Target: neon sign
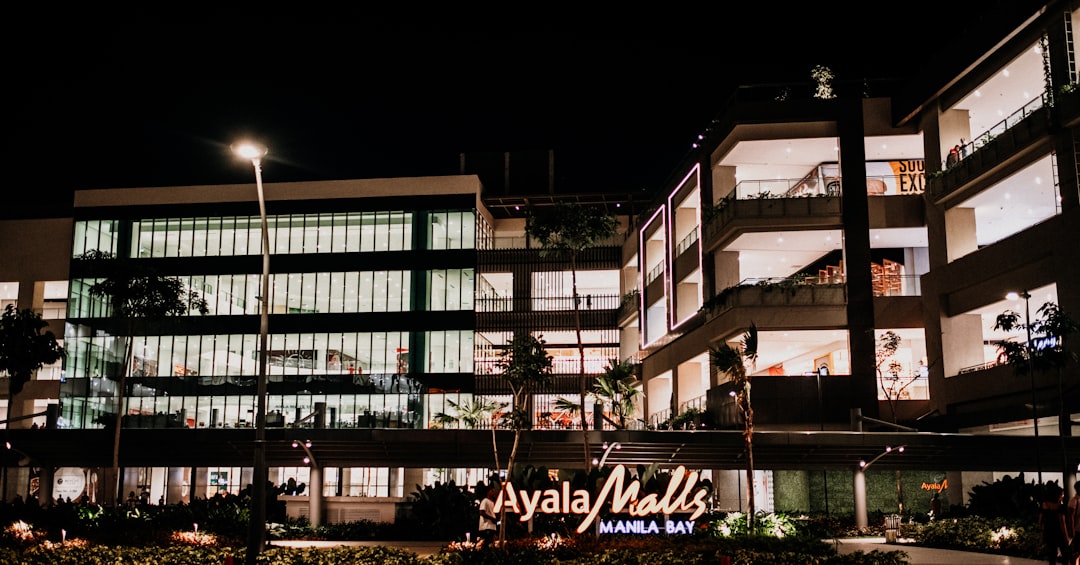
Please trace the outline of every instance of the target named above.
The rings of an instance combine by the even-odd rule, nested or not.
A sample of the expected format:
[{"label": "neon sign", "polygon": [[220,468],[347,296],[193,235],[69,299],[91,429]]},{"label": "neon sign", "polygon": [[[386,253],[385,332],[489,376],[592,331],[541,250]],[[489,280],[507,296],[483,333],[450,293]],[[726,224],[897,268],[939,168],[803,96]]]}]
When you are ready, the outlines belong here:
[{"label": "neon sign", "polygon": [[948,488],[947,478],[940,483],[922,483],[921,488],[923,490],[940,492]]},{"label": "neon sign", "polygon": [[[500,512],[505,505],[508,512],[519,513],[521,522],[527,522],[538,512],[545,514],[583,514],[585,518],[576,530],[580,534],[587,530],[597,518],[605,502],[611,502],[611,513],[617,514],[624,511],[634,518],[677,513],[692,513],[687,521],[668,521],[662,529],[675,533],[692,531],[694,521],[706,511],[704,499],[708,494],[706,490],[697,488],[698,476],[697,471],[689,472],[682,465],[675,469],[665,492],[661,494],[653,493],[640,496],[641,484],[636,480],[628,481],[628,473],[624,465],[616,466],[601,488],[595,500],[591,499],[590,493],[582,489],[571,492],[569,483],[564,481],[560,487],[529,493],[517,490],[509,482],[495,501],[495,512]],[[631,528],[636,533],[658,533],[661,529],[657,523],[643,520],[632,521],[608,521],[600,527],[615,533],[617,528],[626,531]]]}]

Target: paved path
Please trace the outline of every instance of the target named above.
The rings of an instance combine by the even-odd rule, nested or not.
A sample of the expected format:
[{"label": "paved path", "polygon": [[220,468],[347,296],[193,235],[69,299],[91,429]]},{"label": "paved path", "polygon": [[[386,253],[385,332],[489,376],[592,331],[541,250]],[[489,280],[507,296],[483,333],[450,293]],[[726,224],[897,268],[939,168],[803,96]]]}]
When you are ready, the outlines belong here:
[{"label": "paved path", "polygon": [[[907,554],[910,565],[1044,565],[1045,561],[989,554],[921,547],[906,543],[886,543],[884,538],[865,537],[836,540],[839,553],[847,554],[859,551],[866,553],[876,550],[885,552],[903,551]],[[279,540],[271,542],[273,546],[292,547],[378,546],[397,547],[411,551],[420,556],[428,556],[437,553],[449,543],[440,541],[306,541]]]},{"label": "paved path", "polygon": [[909,563],[913,565],[1044,565],[1047,561],[980,553],[922,547],[903,543],[885,543],[884,538],[853,538],[838,540],[838,549],[841,554],[846,554],[858,551],[869,552],[875,550],[886,551],[903,551],[907,554]]}]

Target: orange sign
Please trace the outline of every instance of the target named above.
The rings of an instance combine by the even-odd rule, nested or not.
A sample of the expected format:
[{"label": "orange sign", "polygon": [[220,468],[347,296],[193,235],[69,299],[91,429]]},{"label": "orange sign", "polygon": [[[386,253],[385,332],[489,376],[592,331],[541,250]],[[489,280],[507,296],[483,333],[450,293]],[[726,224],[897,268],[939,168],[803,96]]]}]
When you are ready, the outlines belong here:
[{"label": "orange sign", "polygon": [[922,483],[921,488],[923,490],[940,492],[948,488],[947,478],[940,483]]}]

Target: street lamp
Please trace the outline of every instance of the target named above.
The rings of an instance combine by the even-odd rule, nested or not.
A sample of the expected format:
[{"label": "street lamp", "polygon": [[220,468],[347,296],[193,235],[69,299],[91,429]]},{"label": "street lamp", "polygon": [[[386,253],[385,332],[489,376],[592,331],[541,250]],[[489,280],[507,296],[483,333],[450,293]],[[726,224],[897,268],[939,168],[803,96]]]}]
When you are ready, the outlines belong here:
[{"label": "street lamp", "polygon": [[861,531],[866,529],[868,525],[868,518],[866,494],[866,485],[865,472],[875,463],[883,457],[893,452],[903,453],[906,447],[902,445],[895,448],[890,446],[886,446],[883,452],[879,454],[869,461],[861,460],[858,463],[858,467],[854,472],[853,477],[854,481],[855,509],[856,526]]},{"label": "street lamp", "polygon": [[236,155],[251,162],[254,168],[260,213],[262,244],[262,268],[261,289],[259,298],[260,310],[260,333],[257,387],[257,405],[255,415],[255,435],[252,486],[252,507],[246,561],[247,565],[254,565],[258,555],[264,548],[266,537],[265,529],[266,517],[266,485],[268,474],[265,454],[267,377],[268,332],[269,263],[270,253],[266,208],[262,181],[261,160],[267,153],[267,148],[260,144],[249,142],[240,142],[231,147]]},{"label": "street lamp", "polygon": [[620,442],[615,442],[609,445],[606,441],[603,445],[603,452],[602,456],[599,460],[593,459],[593,466],[603,467],[605,464],[608,457],[612,450],[620,450],[622,446]]},{"label": "street lamp", "polygon": [[1031,383],[1031,393],[1034,441],[1035,441],[1035,459],[1038,484],[1042,484],[1042,477],[1039,444],[1038,410],[1036,400],[1036,387],[1033,357],[1030,316],[1030,293],[1026,290],[1019,293],[1010,291],[1005,297],[1013,301],[1023,298],[1025,302],[1026,355],[1029,375]]}]

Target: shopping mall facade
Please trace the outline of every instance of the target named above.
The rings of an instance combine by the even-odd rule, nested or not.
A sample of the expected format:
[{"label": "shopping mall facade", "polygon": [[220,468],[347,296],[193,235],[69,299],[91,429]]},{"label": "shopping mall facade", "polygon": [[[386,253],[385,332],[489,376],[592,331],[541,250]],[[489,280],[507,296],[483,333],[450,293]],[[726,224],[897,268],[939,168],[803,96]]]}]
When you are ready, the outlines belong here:
[{"label": "shopping mall facade", "polygon": [[[447,176],[275,183],[267,166],[265,192],[270,259],[265,448],[271,481],[322,485],[290,500],[290,512],[329,521],[388,519],[417,486],[438,481],[472,485],[504,465],[514,434],[502,428],[493,434],[502,461],[496,463],[490,422],[469,424],[465,408],[483,401],[510,402],[510,390],[499,374],[499,354],[516,332],[542,336],[553,359],[554,381],[531,397],[532,430],[524,432],[518,462],[566,472],[604,463],[694,468],[714,483],[713,508],[732,511],[746,506],[744,430],[728,376],[710,366],[710,350],[725,342],[736,346],[752,325],[759,334],[759,357],[753,366],[755,497],[762,509],[849,512],[857,502],[856,477],[894,481],[902,469],[908,508],[917,512],[943,484],[950,503],[962,504],[971,486],[1009,474],[1072,485],[1080,453],[1074,434],[1080,405],[1078,364],[1020,375],[997,355],[999,340],[1055,345],[1050,336],[995,331],[995,316],[1011,309],[1036,319],[1044,302],[1080,314],[1080,204],[1076,141],[1080,127],[1072,12],[1052,1],[960,68],[946,66],[917,84],[837,83],[739,88],[663,186],[651,194],[523,194],[468,168]],[[169,503],[240,490],[251,483],[259,389],[262,224],[254,184],[77,190],[68,215],[0,221],[0,299],[41,313],[64,341],[65,361],[42,370],[20,395],[0,400],[9,448],[3,454],[3,496],[98,497],[113,453],[110,420],[121,411],[123,492],[143,490]],[[100,269],[82,256],[98,250],[181,281],[207,300],[209,311],[134,323],[131,354],[126,353],[128,325],[89,291]],[[569,201],[617,216],[619,233],[570,261],[544,252],[525,232],[526,214]],[[615,430],[604,402],[586,408],[586,432],[560,399],[577,401],[579,374],[599,375],[612,359],[633,362],[640,396],[631,425]],[[870,500],[871,510],[893,511],[896,499]]]}]

